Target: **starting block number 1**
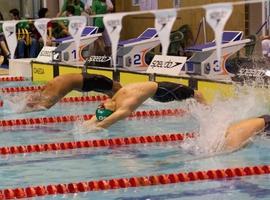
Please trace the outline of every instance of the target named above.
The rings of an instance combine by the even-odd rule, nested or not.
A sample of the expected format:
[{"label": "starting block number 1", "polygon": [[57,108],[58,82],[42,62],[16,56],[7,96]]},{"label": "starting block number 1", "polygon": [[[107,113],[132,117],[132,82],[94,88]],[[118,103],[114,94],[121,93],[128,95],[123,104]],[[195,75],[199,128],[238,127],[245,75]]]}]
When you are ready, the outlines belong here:
[{"label": "starting block number 1", "polygon": [[74,49],[74,51],[73,49],[71,53],[73,54],[73,57],[76,61],[77,56],[76,58],[76,49]]}]

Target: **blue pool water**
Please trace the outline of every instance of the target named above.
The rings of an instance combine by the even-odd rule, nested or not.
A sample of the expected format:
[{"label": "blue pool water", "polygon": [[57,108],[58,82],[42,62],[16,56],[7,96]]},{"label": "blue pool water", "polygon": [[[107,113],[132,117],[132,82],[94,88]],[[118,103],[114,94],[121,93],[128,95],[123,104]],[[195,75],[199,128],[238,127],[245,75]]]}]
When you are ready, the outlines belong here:
[{"label": "blue pool water", "polygon": [[[240,150],[233,153],[207,158],[202,158],[203,155],[196,155],[183,149],[180,142],[160,144],[149,144],[112,148],[84,149],[20,155],[0,156],[0,189],[6,188],[25,187],[32,185],[42,185],[106,179],[136,176],[144,176],[155,174],[172,173],[236,167],[269,164],[270,139],[258,135],[251,144]],[[2,128],[0,136],[0,146],[21,145],[103,138],[142,135],[151,135],[167,133],[198,131],[198,124],[195,118],[189,115],[179,117],[165,117],[144,119],[124,120],[112,126],[109,130],[98,133],[80,134],[77,127],[80,122],[72,123],[42,125],[22,127]],[[169,185],[101,192],[94,192],[72,195],[63,195],[54,196],[53,199],[120,199],[126,200],[156,199],[250,199],[270,199],[269,175],[258,176],[236,178],[232,180],[210,181],[204,181]],[[47,111],[23,114],[14,114],[7,105],[2,108],[0,114],[0,119],[4,119],[74,114],[92,114],[99,103],[81,103],[79,104],[59,104]],[[138,109],[143,110],[176,108],[184,106],[178,102],[162,104],[149,100]],[[41,199],[52,199],[50,196]]]},{"label": "blue pool water", "polygon": [[20,88],[22,86],[31,86],[33,85],[32,81],[23,81],[13,82],[4,81],[0,82],[0,84],[1,88],[10,87],[17,87],[19,84]]}]

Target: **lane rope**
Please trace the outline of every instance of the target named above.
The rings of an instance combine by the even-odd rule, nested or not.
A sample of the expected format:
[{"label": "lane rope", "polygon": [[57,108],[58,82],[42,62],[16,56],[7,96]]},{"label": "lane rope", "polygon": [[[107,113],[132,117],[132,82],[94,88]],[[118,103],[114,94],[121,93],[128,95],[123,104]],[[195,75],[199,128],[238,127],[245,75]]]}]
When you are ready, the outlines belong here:
[{"label": "lane rope", "polygon": [[[69,122],[73,122],[81,119],[85,120],[89,120],[94,115],[90,114],[85,114],[83,115],[68,115],[60,116],[40,117],[35,118],[15,119],[10,119],[0,120],[0,127],[23,126],[26,125],[43,124],[64,123]],[[186,111],[182,109],[165,109],[163,110],[155,110],[141,111],[137,111],[131,114],[127,119],[140,118],[156,117],[169,116],[176,116],[181,115],[179,116],[185,115]]]},{"label": "lane rope", "polygon": [[222,169],[217,169],[204,171],[184,172],[156,175],[143,176],[139,177],[122,178],[118,178],[106,180],[98,180],[88,181],[73,183],[66,183],[43,185],[25,187],[17,188],[12,188],[2,189],[0,192],[0,199],[8,199],[27,198],[40,196],[57,195],[70,194],[75,193],[97,191],[102,191],[119,189],[126,188],[144,187],[149,186],[164,185],[180,183],[184,183],[198,181],[221,180],[225,179],[230,180],[235,177],[254,176],[261,175],[270,174],[270,165],[264,165],[262,166],[252,166],[232,168]]},{"label": "lane rope", "polygon": [[35,144],[15,146],[0,147],[0,154],[4,155],[13,154],[21,154],[43,152],[53,151],[66,150],[86,148],[90,148],[107,147],[129,145],[139,144],[162,143],[180,141],[182,141],[188,138],[194,138],[196,134],[192,133],[172,133],[170,134],[162,134],[146,136],[125,137],[117,138],[101,139],[93,140],[77,141],[67,142],[63,142],[44,144]]},{"label": "lane rope", "polygon": [[[59,102],[63,103],[76,102],[84,102],[95,101],[99,101],[106,100],[108,97],[105,95],[98,95],[96,96],[89,96],[71,97],[66,97],[60,100],[62,101]],[[4,93],[23,92],[27,92],[40,90],[44,88],[44,85],[41,85],[37,86],[29,86],[15,87],[11,87],[1,88],[1,91]]]},{"label": "lane rope", "polygon": [[9,93],[20,92],[24,92],[35,91],[40,90],[44,88],[44,85],[40,85],[36,86],[29,86],[13,87],[7,87],[1,88],[1,91],[4,93]]},{"label": "lane rope", "polygon": [[[75,103],[92,102],[96,102],[103,101],[109,98],[107,97],[109,96],[103,95],[98,95],[94,96],[81,96],[77,97],[79,96],[71,97],[65,97],[60,100],[59,103]],[[4,103],[4,101],[0,100],[0,107],[3,107]]]},{"label": "lane rope", "polygon": [[[59,103],[75,103],[92,102],[97,102],[106,100],[108,97],[106,95],[102,96],[96,95],[98,96],[88,96],[72,97],[66,97],[60,100]],[[1,99],[0,102],[0,107],[3,107],[4,103]]]},{"label": "lane rope", "polygon": [[25,81],[30,80],[26,78],[21,76],[17,76],[19,77],[0,77],[0,82],[16,82],[19,81],[17,82],[21,81]]},{"label": "lane rope", "polygon": [[109,98],[107,97],[109,96],[103,95],[97,95],[95,96],[88,96],[72,97],[66,97],[62,99],[61,99],[60,103],[72,103],[87,102],[96,102],[103,101]]}]

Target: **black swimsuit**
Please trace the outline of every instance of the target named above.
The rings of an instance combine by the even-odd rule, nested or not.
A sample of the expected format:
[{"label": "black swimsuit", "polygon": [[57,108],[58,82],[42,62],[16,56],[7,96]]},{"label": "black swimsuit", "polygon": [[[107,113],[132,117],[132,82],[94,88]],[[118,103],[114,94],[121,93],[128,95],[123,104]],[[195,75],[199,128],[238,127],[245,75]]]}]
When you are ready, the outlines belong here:
[{"label": "black swimsuit", "polygon": [[155,94],[152,98],[153,100],[161,102],[168,102],[172,101],[177,100],[181,101],[182,100],[193,97],[194,95],[194,90],[191,88],[187,86],[183,86],[185,85],[169,82],[158,82],[158,88]]},{"label": "black swimsuit", "polygon": [[85,92],[93,91],[100,92],[107,92],[112,90],[113,85],[113,81],[110,79],[102,75],[94,75],[86,73],[83,73],[83,84],[82,91]]},{"label": "black swimsuit", "polygon": [[260,116],[259,118],[263,118],[265,122],[265,127],[264,131],[265,131],[269,132],[270,130],[270,115],[262,115],[264,116]]}]

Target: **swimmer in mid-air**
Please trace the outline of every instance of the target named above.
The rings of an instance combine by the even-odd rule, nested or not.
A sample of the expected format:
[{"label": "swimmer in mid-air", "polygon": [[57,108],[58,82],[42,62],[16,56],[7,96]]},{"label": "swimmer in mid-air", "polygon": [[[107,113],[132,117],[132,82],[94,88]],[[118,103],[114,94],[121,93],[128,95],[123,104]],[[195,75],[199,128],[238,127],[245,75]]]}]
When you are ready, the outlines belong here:
[{"label": "swimmer in mid-air", "polygon": [[56,77],[52,80],[47,83],[44,88],[39,91],[30,94],[26,96],[25,103],[21,107],[19,112],[30,112],[49,109],[67,94],[73,90],[84,92],[88,92],[92,91],[104,93],[110,97],[112,97],[121,87],[120,83],[112,80],[102,75],[99,75],[83,73],[81,74],[69,74],[61,75]]},{"label": "swimmer in mid-air", "polygon": [[103,103],[97,108],[96,112],[96,116],[89,120],[84,123],[84,127],[89,129],[96,130],[104,128],[107,128],[118,121],[123,119],[127,117],[135,110],[145,101],[149,98],[159,102],[168,102],[176,100],[180,101],[189,98],[195,98],[198,102],[206,104],[205,100],[200,92],[196,91],[189,87],[180,84],[169,82],[150,82],[142,82],[130,84],[123,87],[110,99]]}]

